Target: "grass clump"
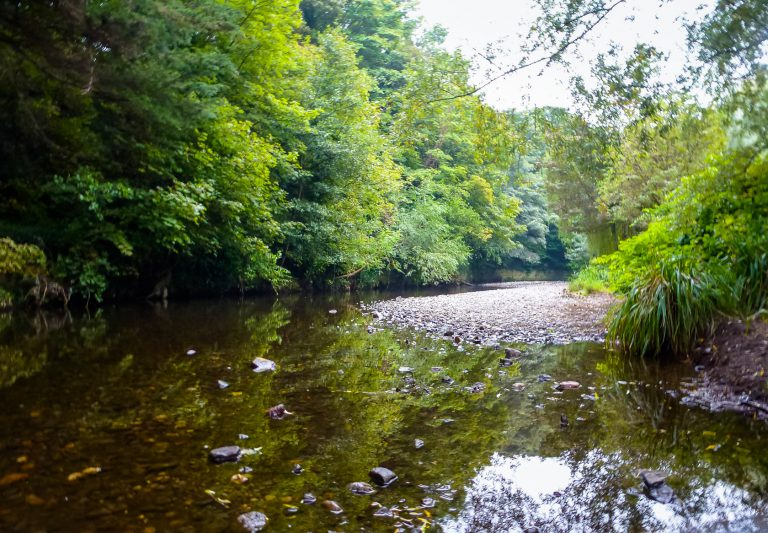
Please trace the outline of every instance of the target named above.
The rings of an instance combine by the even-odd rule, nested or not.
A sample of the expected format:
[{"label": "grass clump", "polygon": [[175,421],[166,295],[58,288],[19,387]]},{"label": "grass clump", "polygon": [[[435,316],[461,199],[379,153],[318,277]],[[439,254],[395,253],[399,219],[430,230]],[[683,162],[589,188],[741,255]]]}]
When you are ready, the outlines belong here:
[{"label": "grass clump", "polygon": [[677,354],[688,353],[696,338],[710,333],[719,310],[722,306],[724,293],[723,288],[728,282],[720,275],[704,271],[686,273],[675,267],[664,266],[660,269],[652,271],[632,286],[625,298],[612,312],[609,319],[608,340],[618,342],[625,351],[642,355]]},{"label": "grass clump", "polygon": [[569,291],[583,294],[589,294],[599,292],[611,292],[609,285],[609,274],[606,268],[602,265],[598,263],[592,262],[580,271],[569,280]]}]

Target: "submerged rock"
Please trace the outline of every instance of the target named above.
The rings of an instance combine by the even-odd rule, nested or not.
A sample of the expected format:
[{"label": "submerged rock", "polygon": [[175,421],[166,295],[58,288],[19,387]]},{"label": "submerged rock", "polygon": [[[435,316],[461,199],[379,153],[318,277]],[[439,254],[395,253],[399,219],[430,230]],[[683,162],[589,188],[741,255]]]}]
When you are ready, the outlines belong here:
[{"label": "submerged rock", "polygon": [[575,381],[563,381],[556,384],[555,388],[560,391],[577,389],[581,387],[581,384]]},{"label": "submerged rock", "polygon": [[198,353],[197,352],[195,349],[191,348],[185,352],[187,356],[194,356]]},{"label": "submerged rock", "polygon": [[240,446],[226,446],[213,449],[209,453],[209,458],[213,463],[236,462],[240,459],[242,452]]},{"label": "submerged rock", "polygon": [[254,372],[259,373],[271,371],[276,371],[276,364],[274,361],[261,357],[257,357],[252,361],[251,365]]},{"label": "submerged rock", "polygon": [[317,499],[312,493],[305,493],[302,498],[301,502],[310,505],[316,503]]},{"label": "submerged rock", "polygon": [[479,393],[484,391],[486,387],[484,383],[480,382],[476,382],[470,386],[464,388],[467,392],[474,393]]},{"label": "submerged rock", "polygon": [[657,487],[663,484],[668,476],[664,473],[659,471],[647,470],[642,470],[639,474],[643,482],[647,488],[652,488]]},{"label": "submerged rock", "polygon": [[299,464],[295,464],[292,469],[292,473],[296,475],[298,475],[304,472],[304,468]]},{"label": "submerged rock", "polygon": [[239,473],[237,473],[233,475],[230,479],[233,483],[240,484],[244,484],[248,482],[250,478],[249,478],[243,474]]},{"label": "submerged rock", "polygon": [[669,503],[673,501],[675,497],[674,492],[668,485],[662,483],[662,485],[655,487],[647,489],[650,497],[654,500],[660,503],[665,504]]},{"label": "submerged rock", "polygon": [[261,530],[267,525],[268,519],[263,513],[254,511],[242,514],[237,519],[240,524],[245,530],[253,533]]},{"label": "submerged rock", "polygon": [[364,482],[353,482],[348,485],[348,489],[354,494],[359,495],[368,495],[372,494],[376,492],[374,488],[368,483]]},{"label": "submerged rock", "polygon": [[267,414],[271,419],[276,420],[281,420],[294,413],[288,411],[283,404],[279,404],[268,409]]},{"label": "submerged rock", "polygon": [[224,389],[229,387],[231,385],[227,382],[222,380],[217,380],[218,387],[221,389]]},{"label": "submerged rock", "polygon": [[645,486],[648,496],[652,499],[660,503],[665,504],[672,502],[675,497],[673,489],[665,483],[667,476],[664,472],[649,470],[641,470],[640,476]]},{"label": "submerged rock", "polygon": [[369,472],[369,476],[375,484],[380,486],[385,487],[389,485],[399,478],[393,471],[383,467],[376,467]]},{"label": "submerged rock", "polygon": [[389,508],[385,507],[379,507],[373,514],[374,517],[381,518],[390,518],[394,517],[394,513]]},{"label": "submerged rock", "polygon": [[414,446],[416,449],[420,449],[424,447],[425,443],[424,440],[418,438],[414,440]]},{"label": "submerged rock", "polygon": [[431,508],[435,507],[437,503],[435,499],[428,497],[426,497],[421,500],[421,507],[424,508]]},{"label": "submerged rock", "polygon": [[339,514],[344,512],[343,508],[336,502],[332,500],[326,500],[321,503],[327,509],[333,514]]},{"label": "submerged rock", "polygon": [[541,382],[547,382],[552,380],[552,378],[550,375],[546,374],[540,374],[538,377],[538,381]]},{"label": "submerged rock", "polygon": [[526,387],[525,383],[517,382],[513,384],[512,387],[513,390],[518,392],[523,391]]}]

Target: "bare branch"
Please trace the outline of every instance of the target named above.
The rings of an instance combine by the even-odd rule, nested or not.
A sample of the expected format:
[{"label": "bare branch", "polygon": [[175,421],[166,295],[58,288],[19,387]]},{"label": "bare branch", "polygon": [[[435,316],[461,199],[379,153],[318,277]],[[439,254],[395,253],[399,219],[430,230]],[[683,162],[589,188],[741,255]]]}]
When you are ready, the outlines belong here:
[{"label": "bare branch", "polygon": [[533,60],[523,62],[491,78],[480,85],[476,86],[469,90],[462,93],[440,98],[433,99],[425,102],[429,104],[457,99],[474,95],[499,80],[505,77],[524,69],[540,64],[553,62],[573,45],[584,38],[598,25],[618,6],[625,3],[628,0],[616,0],[610,6],[600,9],[591,10],[580,15],[569,19],[563,23],[567,26],[579,21],[588,16],[593,15],[600,15],[592,22],[587,24],[584,29],[574,37],[567,40],[563,43],[552,53]]}]

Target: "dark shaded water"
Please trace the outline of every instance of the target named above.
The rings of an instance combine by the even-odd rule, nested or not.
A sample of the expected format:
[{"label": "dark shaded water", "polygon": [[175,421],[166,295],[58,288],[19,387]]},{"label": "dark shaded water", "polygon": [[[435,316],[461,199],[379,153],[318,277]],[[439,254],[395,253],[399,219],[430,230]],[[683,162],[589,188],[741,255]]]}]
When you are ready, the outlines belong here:
[{"label": "dark shaded water", "polygon": [[[665,390],[684,388],[692,372],[685,366],[633,365],[593,344],[522,348],[526,355],[519,367],[498,368],[499,352],[469,345],[457,351],[449,342],[425,339],[415,332],[367,331],[369,320],[358,312],[357,299],[292,297],[278,301],[214,302],[107,310],[91,318],[1,316],[0,326],[0,531],[238,531],[237,516],[244,511],[262,511],[270,518],[269,531],[393,531],[398,524],[449,531],[510,531],[536,525],[543,531],[709,530],[765,530],[765,495],[768,488],[768,432],[764,423],[729,414],[710,414],[685,408]],[[665,506],[646,497],[636,472],[643,468],[665,469],[678,500]],[[371,496],[354,496],[345,487],[352,481],[368,481],[367,471],[380,464],[396,471],[400,480]],[[207,448],[235,444],[252,451],[238,463],[215,465],[207,460]],[[581,381],[585,388],[560,394],[538,374]],[[277,361],[276,373],[255,374],[248,364],[257,355]],[[265,410],[280,402],[296,414],[282,421],[269,420]],[[373,501],[398,510],[393,518],[374,518]],[[325,498],[337,501],[346,512],[335,516],[318,503]],[[244,466],[252,468],[244,485],[230,480]],[[299,503],[305,491],[319,497],[315,506]],[[477,394],[463,390],[478,381],[486,388]],[[435,508],[420,508],[423,497],[437,500]],[[587,386],[596,388],[596,399],[586,399]],[[291,472],[297,462],[305,469],[299,475]],[[444,375],[455,379],[453,386],[441,382]],[[561,429],[561,413],[571,421]],[[220,390],[217,379],[231,384]],[[412,375],[398,371],[412,366]]]}]

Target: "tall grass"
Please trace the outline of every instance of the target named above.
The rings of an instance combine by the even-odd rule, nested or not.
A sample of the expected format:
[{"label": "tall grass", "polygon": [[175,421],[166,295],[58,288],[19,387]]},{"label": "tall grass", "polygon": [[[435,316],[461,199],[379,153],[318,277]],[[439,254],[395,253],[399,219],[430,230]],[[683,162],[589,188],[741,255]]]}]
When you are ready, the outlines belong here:
[{"label": "tall grass", "polygon": [[748,259],[741,264],[740,271],[737,275],[730,291],[731,303],[729,311],[733,314],[745,320],[762,313],[765,313],[768,308],[768,254],[763,254],[750,260]]},{"label": "tall grass", "polygon": [[663,265],[634,283],[624,300],[613,311],[609,319],[608,340],[618,342],[623,350],[640,355],[678,355],[688,353],[697,338],[710,332],[724,298],[724,288],[729,285],[728,273],[721,269],[685,273],[675,266]]}]

